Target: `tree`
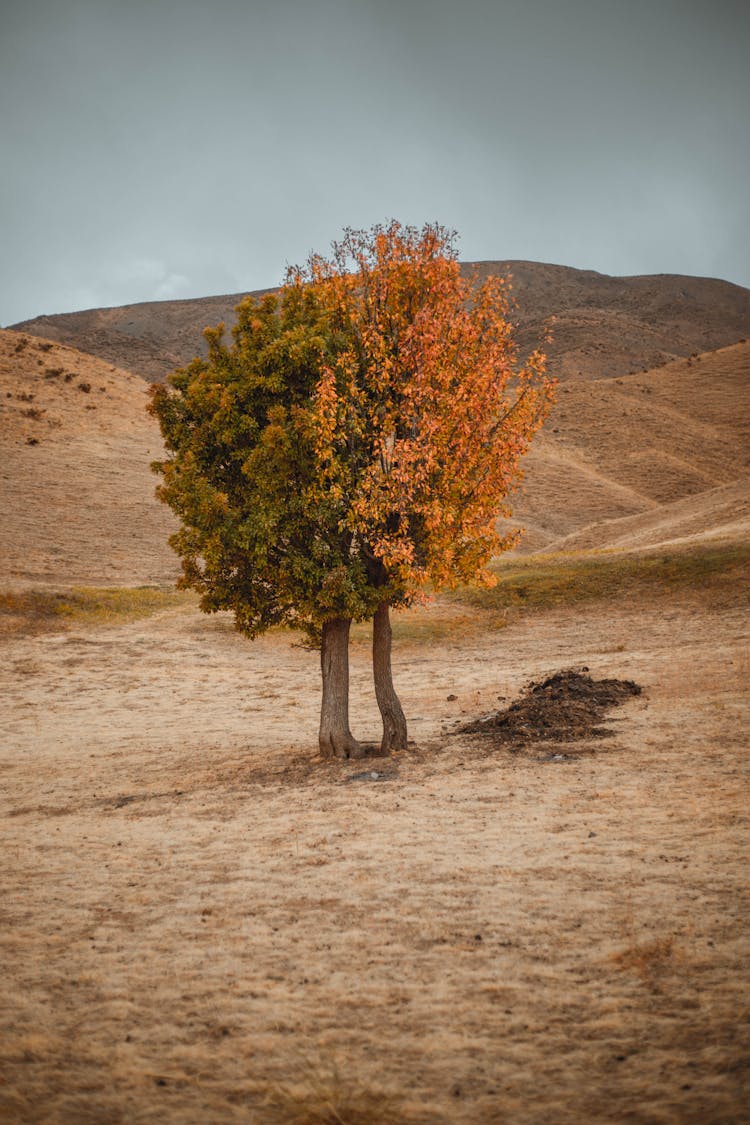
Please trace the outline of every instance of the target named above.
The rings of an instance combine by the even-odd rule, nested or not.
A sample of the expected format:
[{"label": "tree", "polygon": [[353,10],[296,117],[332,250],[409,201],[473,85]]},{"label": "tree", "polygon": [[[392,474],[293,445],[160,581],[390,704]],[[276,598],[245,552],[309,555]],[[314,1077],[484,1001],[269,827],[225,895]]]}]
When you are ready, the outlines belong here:
[{"label": "tree", "polygon": [[170,541],[182,559],[181,585],[198,589],[203,610],[232,609],[238,629],[251,637],[280,622],[302,629],[321,653],[322,697],[319,743],[322,753],[358,758],[365,753],[350,731],[348,709],[348,646],[351,621],[372,618],[375,691],[383,722],[382,752],[405,748],[408,728],[392,682],[390,607],[411,605],[428,587],[437,590],[479,577],[491,583],[485,564],[516,539],[497,534],[497,517],[509,514],[507,496],[521,476],[520,459],[548,411],[553,389],[539,351],[518,365],[508,318],[508,286],[492,276],[479,286],[462,275],[449,231],[431,224],[420,230],[394,223],[367,231],[347,230],[329,258],[313,255],[304,267],[290,270],[281,292],[241,301],[231,346],[224,343],[224,325],[206,331],[208,355],[173,373],[167,386],[155,387],[150,408],[159,420],[169,457],[153,466],[164,477],[157,493],[179,516],[182,526]]}]

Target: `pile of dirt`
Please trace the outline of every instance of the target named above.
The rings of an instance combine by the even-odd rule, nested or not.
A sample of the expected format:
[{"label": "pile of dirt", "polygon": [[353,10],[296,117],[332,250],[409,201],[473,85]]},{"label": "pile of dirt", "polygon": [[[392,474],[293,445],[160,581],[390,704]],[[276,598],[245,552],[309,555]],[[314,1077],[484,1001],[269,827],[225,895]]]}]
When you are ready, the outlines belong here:
[{"label": "pile of dirt", "polygon": [[494,741],[513,745],[544,741],[567,742],[588,738],[610,736],[613,732],[600,725],[608,711],[642,692],[641,686],[631,680],[606,679],[594,680],[585,668],[579,671],[567,670],[558,672],[542,681],[529,683],[523,690],[521,698],[506,708],[462,726],[459,733],[490,735]]}]

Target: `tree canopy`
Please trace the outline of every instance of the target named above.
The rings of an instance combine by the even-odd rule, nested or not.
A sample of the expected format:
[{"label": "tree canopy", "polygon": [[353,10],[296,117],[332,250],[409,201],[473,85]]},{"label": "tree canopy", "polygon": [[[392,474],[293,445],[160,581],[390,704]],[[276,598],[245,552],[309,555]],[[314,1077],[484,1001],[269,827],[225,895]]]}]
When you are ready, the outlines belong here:
[{"label": "tree canopy", "polygon": [[519,364],[509,319],[509,286],[494,276],[479,284],[462,274],[450,233],[435,224],[418,229],[394,223],[366,231],[347,230],[328,258],[314,254],[302,268],[290,269],[281,291],[241,301],[230,344],[225,341],[224,325],[205,331],[209,351],[154,389],[151,408],[160,423],[169,457],[153,466],[164,477],[157,493],[179,516],[182,525],[171,541],[182,560],[182,584],[199,590],[203,610],[231,609],[239,629],[251,637],[280,622],[296,626],[318,643],[330,622],[375,618],[381,606],[405,606],[428,587],[436,590],[480,576],[491,557],[512,544],[497,532],[498,516],[509,513],[508,496],[521,474],[520,459],[547,412],[553,389],[538,351]]}]

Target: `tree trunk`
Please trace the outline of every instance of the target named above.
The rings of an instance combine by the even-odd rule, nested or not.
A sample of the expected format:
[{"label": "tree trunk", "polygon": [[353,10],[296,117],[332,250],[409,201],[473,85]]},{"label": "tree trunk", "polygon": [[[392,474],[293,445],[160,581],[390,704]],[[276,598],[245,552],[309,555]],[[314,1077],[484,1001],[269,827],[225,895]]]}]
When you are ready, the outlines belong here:
[{"label": "tree trunk", "polygon": [[392,633],[389,616],[389,602],[383,602],[379,607],[373,619],[373,669],[376,697],[383,724],[383,735],[381,749],[383,754],[406,749],[407,743],[407,725],[401,705],[392,683],[391,659]]},{"label": "tree trunk", "polygon": [[322,699],[319,740],[320,751],[325,756],[335,756],[341,758],[364,758],[365,751],[352,735],[349,726],[349,679],[348,650],[351,619],[340,618],[325,623],[323,627],[321,649]]}]

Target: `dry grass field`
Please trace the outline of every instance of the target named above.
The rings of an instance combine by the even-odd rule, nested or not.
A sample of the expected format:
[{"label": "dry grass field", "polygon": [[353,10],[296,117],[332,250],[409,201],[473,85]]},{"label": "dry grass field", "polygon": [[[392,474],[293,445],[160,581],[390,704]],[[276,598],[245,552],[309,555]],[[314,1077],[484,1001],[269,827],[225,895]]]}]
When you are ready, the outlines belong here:
[{"label": "dry grass field", "polygon": [[[721,1122],[746,1120],[750,1001],[747,974],[747,689],[749,666],[747,555],[698,585],[654,586],[620,599],[589,598],[498,613],[454,600],[414,612],[397,623],[396,677],[411,723],[413,746],[402,756],[348,765],[318,761],[314,750],[318,693],[316,657],[280,633],[249,645],[222,619],[203,619],[186,603],[122,622],[76,611],[50,616],[30,635],[18,622],[3,644],[3,1007],[0,1016],[0,1104],[9,1122],[241,1121],[536,1122],[550,1121]],[[637,681],[645,690],[606,720],[610,738],[506,746],[452,733],[456,724],[510,702],[528,680],[571,665]],[[358,733],[377,736],[365,634],[353,645],[353,699]],[[304,1116],[326,1095],[339,1115]]]},{"label": "dry grass field", "polygon": [[[694,364],[608,383],[613,395],[571,384],[532,463],[518,513],[547,551],[498,562],[499,586],[490,591],[463,590],[396,618],[394,674],[410,723],[411,746],[401,755],[352,763],[320,761],[316,753],[318,658],[281,631],[249,644],[222,617],[200,616],[191,597],[169,589],[176,567],[164,544],[171,522],[153,501],[148,462],[159,450],[138,379],[60,345],[0,332],[3,541],[0,559],[0,797],[3,1002],[0,1012],[0,1120],[16,1123],[420,1123],[723,1123],[749,1121],[750,1009],[747,858],[750,550],[747,533],[746,345],[702,357],[717,393],[700,398],[707,379],[685,386]],[[563,729],[509,743],[458,728],[510,704],[528,683],[561,669],[586,667],[592,676],[634,680],[643,689],[601,721],[608,734],[567,740]],[[356,735],[375,743],[378,732],[366,627],[356,628],[352,648],[352,715]],[[631,500],[620,509],[593,502],[619,486]],[[678,465],[667,487],[654,479],[665,455]],[[662,413],[641,413],[641,379]],[[615,435],[628,423],[630,446]]]}]

